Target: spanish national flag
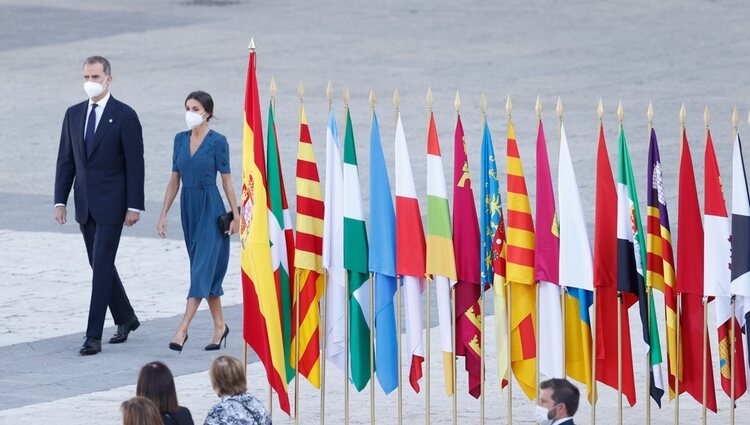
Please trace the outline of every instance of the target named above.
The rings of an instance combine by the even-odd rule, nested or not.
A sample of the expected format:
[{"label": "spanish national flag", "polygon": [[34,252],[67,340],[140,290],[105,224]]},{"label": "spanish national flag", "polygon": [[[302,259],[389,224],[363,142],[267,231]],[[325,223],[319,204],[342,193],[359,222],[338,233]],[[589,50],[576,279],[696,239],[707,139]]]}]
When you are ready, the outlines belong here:
[{"label": "spanish national flag", "polygon": [[272,265],[269,238],[268,218],[270,206],[268,196],[260,108],[255,64],[256,56],[252,43],[248,68],[245,103],[245,120],[243,132],[242,215],[240,232],[242,277],[244,306],[243,337],[256,353],[265,367],[269,384],[277,392],[281,409],[289,415],[290,409],[286,383],[286,367],[278,296],[276,290]]}]

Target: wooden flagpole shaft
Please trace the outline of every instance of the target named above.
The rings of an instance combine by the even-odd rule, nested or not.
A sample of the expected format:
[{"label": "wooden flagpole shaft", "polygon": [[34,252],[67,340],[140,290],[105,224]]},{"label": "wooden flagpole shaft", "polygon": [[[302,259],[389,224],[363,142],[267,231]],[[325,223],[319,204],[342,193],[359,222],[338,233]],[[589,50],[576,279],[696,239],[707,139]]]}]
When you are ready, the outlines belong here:
[{"label": "wooden flagpole shaft", "polygon": [[[320,368],[321,397],[320,400],[320,424],[324,425],[325,421],[325,398],[326,392],[325,381],[326,359],[326,346],[327,340],[326,336],[327,330],[326,326],[328,309],[327,304],[328,299],[327,294],[323,300],[323,309],[320,322],[319,333],[319,337],[321,341]],[[326,270],[324,270],[324,288],[328,288],[328,275]]]},{"label": "wooden flagpole shaft", "polygon": [[736,337],[734,323],[735,318],[736,300],[735,295],[732,295],[730,302],[730,338],[730,383],[731,387],[730,394],[730,425],[734,425],[735,421],[735,339]]},{"label": "wooden flagpole shaft", "polygon": [[649,349],[646,354],[646,420],[646,424],[650,425],[651,421],[651,399],[650,395],[651,375],[652,368],[650,362],[650,354],[653,347],[650,347],[651,321],[650,309],[651,307],[651,288],[647,285],[646,290],[647,321],[647,325],[649,329]]},{"label": "wooden flagpole shaft", "polygon": [[349,313],[350,309],[349,302],[350,304],[349,285],[349,277],[348,272],[345,271],[345,292],[346,296],[345,303],[345,347],[344,358],[345,356],[344,379],[345,383],[344,388],[344,424],[349,425],[349,387],[350,361],[349,357],[350,345],[350,322]]},{"label": "wooden flagpole shaft", "polygon": [[618,355],[617,366],[618,374],[617,389],[618,393],[617,412],[617,421],[618,425],[622,425],[622,348],[622,307],[623,299],[622,292],[618,291],[617,296],[617,339]]},{"label": "wooden flagpole shaft", "polygon": [[430,378],[431,346],[430,338],[431,324],[431,310],[431,289],[430,289],[432,281],[427,278],[426,297],[426,342],[425,352],[426,360],[426,389],[425,412],[425,421],[426,425],[430,425],[431,417],[430,409],[431,405]]},{"label": "wooden flagpole shaft", "polygon": [[561,290],[560,299],[561,303],[562,337],[562,350],[561,354],[562,359],[563,377],[566,378],[567,376],[566,353],[566,316],[567,312],[566,305],[567,290],[565,286],[561,286]]},{"label": "wooden flagpole shaft", "polygon": [[401,290],[401,286],[403,282],[402,276],[399,275],[398,278],[396,296],[397,294],[397,312],[396,316],[397,320],[397,340],[398,362],[398,398],[397,402],[398,418],[398,424],[401,425],[403,422],[403,407],[402,403],[403,399],[402,370],[402,339],[401,332],[402,326],[401,317],[402,313]]},{"label": "wooden flagpole shaft", "polygon": [[452,336],[452,378],[452,424],[457,425],[457,388],[456,357],[457,350],[456,329],[456,302],[455,285],[452,285],[450,289],[451,290],[452,318],[452,324],[451,328]]},{"label": "wooden flagpole shaft", "polygon": [[244,335],[243,337],[243,364],[245,365],[245,369],[247,369],[248,354],[248,350],[247,349],[248,345],[246,341],[244,341]]},{"label": "wooden flagpole shaft", "polygon": [[481,334],[479,339],[480,345],[480,425],[484,425],[485,417],[485,352],[484,337],[485,339],[484,326],[485,298],[484,283],[481,283],[481,297],[480,320],[480,328]]},{"label": "wooden flagpole shaft", "polygon": [[299,344],[300,338],[299,334],[300,330],[300,325],[299,321],[300,317],[300,270],[295,268],[295,299],[296,303],[295,314],[295,385],[295,407],[294,416],[295,424],[299,424],[299,362],[300,358],[299,353]]},{"label": "wooden flagpole shaft", "polygon": [[706,425],[707,417],[706,403],[707,389],[707,372],[706,365],[707,357],[706,359],[707,343],[707,314],[708,301],[706,296],[702,297],[703,305],[703,328],[702,361],[702,424]]},{"label": "wooden flagpole shaft", "polygon": [[268,408],[269,415],[272,419],[273,415],[273,393],[272,388],[269,387],[268,394],[268,402],[269,410]]},{"label": "wooden flagpole shaft", "polygon": [[679,388],[680,378],[682,348],[681,339],[681,304],[682,296],[678,292],[677,296],[676,317],[676,360],[675,358],[676,366],[676,373],[674,379],[675,404],[674,421],[674,425],[679,425],[679,413],[680,409],[679,404],[680,393]]},{"label": "wooden flagpole shaft", "polygon": [[507,400],[508,408],[508,425],[513,423],[513,379],[512,365],[511,342],[512,326],[511,321],[512,317],[511,310],[511,285],[507,284],[506,311],[506,330],[507,352],[507,358],[508,402]]},{"label": "wooden flagpole shaft", "polygon": [[596,425],[596,407],[598,394],[597,393],[596,367],[597,355],[596,331],[597,315],[597,288],[594,286],[593,293],[593,319],[591,323],[593,337],[592,352],[592,398],[591,403],[592,407],[591,416],[591,421],[592,425]]},{"label": "wooden flagpole shaft", "polygon": [[376,280],[373,273],[370,273],[370,342],[369,346],[370,368],[370,420],[371,424],[375,424],[375,390],[374,383],[375,379],[374,372],[375,368],[374,355],[374,329],[375,325],[374,310],[374,286]]}]

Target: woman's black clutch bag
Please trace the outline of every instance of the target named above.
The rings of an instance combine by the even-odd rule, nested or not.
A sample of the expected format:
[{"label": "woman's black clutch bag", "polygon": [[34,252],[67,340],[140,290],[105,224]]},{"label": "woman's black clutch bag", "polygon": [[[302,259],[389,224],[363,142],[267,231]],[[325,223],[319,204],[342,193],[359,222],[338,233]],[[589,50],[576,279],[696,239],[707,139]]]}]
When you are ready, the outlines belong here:
[{"label": "woman's black clutch bag", "polygon": [[[230,211],[224,214],[223,214],[218,217],[218,223],[221,233],[228,233],[230,225],[234,218],[234,214]],[[238,214],[239,212],[239,206],[238,208]]]}]

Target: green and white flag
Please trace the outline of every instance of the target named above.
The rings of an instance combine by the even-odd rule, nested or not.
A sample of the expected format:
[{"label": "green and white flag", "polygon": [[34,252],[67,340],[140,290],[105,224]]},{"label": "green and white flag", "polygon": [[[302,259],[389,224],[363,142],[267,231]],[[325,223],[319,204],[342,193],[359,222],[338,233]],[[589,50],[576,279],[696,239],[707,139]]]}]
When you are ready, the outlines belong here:
[{"label": "green and white flag", "polygon": [[350,378],[358,391],[364,389],[370,378],[370,296],[368,262],[368,243],[362,205],[354,137],[349,110],[347,108],[344,153],[343,179],[344,183],[344,245],[344,266],[346,270],[348,281],[349,323],[350,349],[351,362],[350,367]]}]

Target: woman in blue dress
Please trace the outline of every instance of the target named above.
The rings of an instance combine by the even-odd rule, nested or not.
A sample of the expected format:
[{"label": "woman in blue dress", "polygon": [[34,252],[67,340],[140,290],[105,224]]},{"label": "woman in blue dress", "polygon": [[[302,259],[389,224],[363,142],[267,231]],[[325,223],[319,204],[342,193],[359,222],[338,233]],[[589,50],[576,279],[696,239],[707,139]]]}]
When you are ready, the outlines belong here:
[{"label": "woman in blue dress", "polygon": [[[218,350],[226,340],[229,330],[224,320],[221,306],[222,284],[227,268],[229,253],[229,236],[237,232],[239,225],[236,199],[231,179],[228,144],[225,136],[209,129],[208,122],[213,116],[213,100],[207,92],[197,91],[189,94],[185,102],[187,130],[176,135],[174,140],[172,172],[166,191],[163,207],[157,227],[159,237],[166,238],[167,224],[167,214],[182,184],[180,200],[182,226],[190,261],[190,286],[184,315],[169,346],[173,350],[181,352],[188,337],[188,329],[203,298],[207,300],[214,324],[213,338],[204,350]],[[221,174],[222,185],[234,216],[227,232],[222,233],[217,218],[225,213],[225,207],[216,183],[216,172]]]}]

